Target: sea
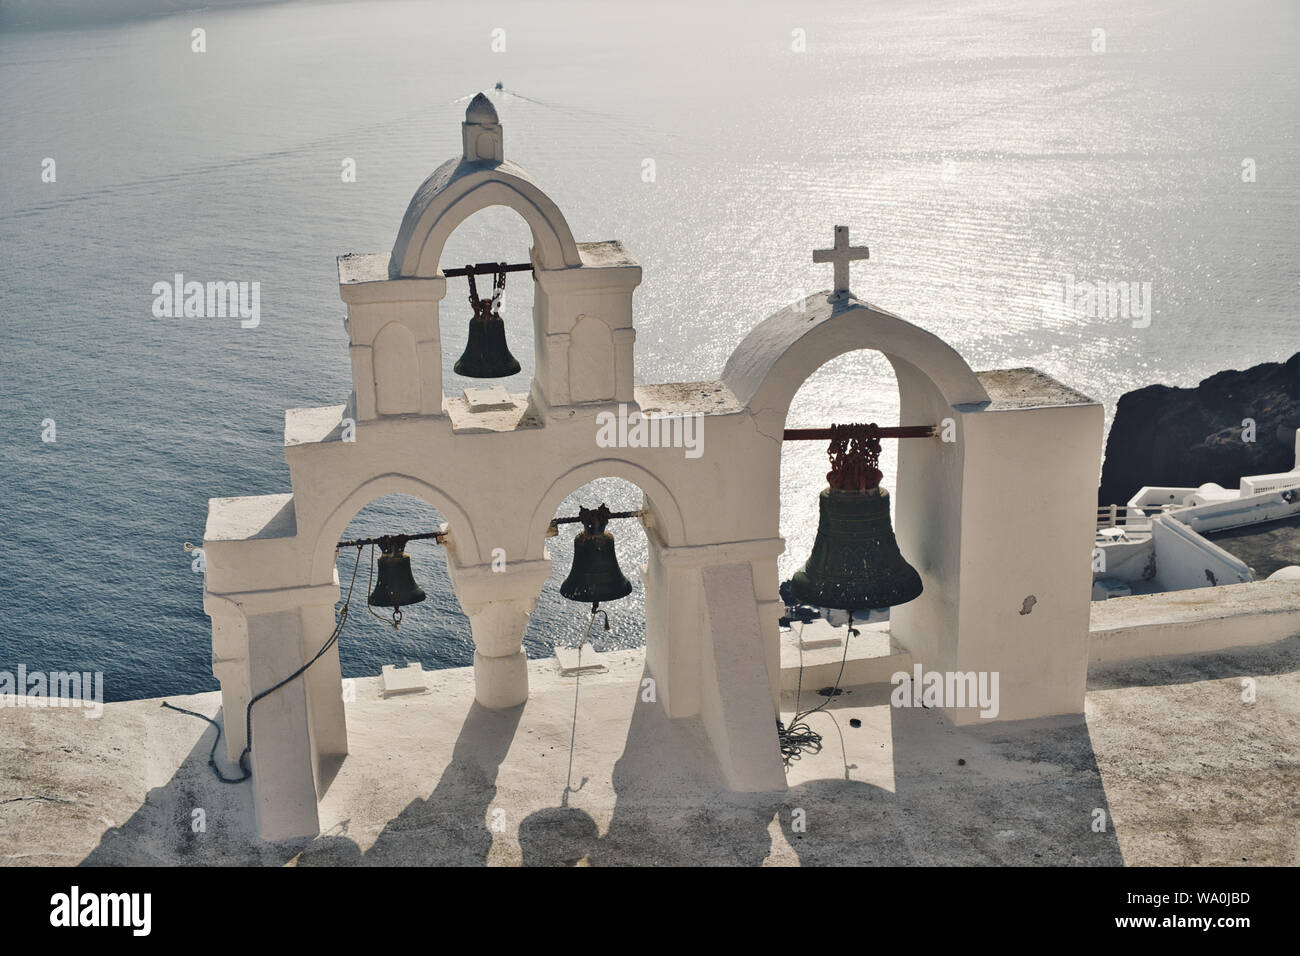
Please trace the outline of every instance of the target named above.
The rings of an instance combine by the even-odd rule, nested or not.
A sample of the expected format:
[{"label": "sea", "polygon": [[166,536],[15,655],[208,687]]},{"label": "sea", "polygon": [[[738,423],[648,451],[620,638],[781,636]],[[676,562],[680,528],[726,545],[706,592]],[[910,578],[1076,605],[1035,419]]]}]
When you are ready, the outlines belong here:
[{"label": "sea", "polygon": [[[180,12],[106,24],[67,18],[59,28],[0,32],[0,669],[103,671],[109,701],[216,690],[197,556],[210,498],[288,492],[282,436],[285,409],[344,403],[352,385],[335,256],[390,250],[412,191],[442,161],[459,153],[464,105],[480,89],[496,101],[508,157],[526,167],[561,208],[579,241],[621,239],[645,268],[635,299],[637,383],[714,379],[748,329],[797,298],[831,286],[830,268],[811,261],[841,223],[871,256],[851,266],[854,293],[945,338],[976,368],[1037,367],[1113,408],[1121,393],[1156,382],[1186,387],[1219,370],[1284,359],[1300,348],[1296,311],[1300,168],[1297,134],[1300,5],[1291,0],[1035,0],[751,2],[307,0]],[[400,631],[365,613],[361,583],[340,646],[345,676],[375,675],[383,664],[419,660],[427,669],[470,665],[473,645],[436,544],[410,544],[415,573],[430,599],[408,610]],[[882,355],[860,351],[827,363],[802,385],[788,424],[899,420],[896,380]],[[785,449],[782,470],[783,575],[807,559],[827,463],[824,448],[802,443]],[[259,282],[261,320],[155,317],[154,284],[185,279]],[[524,635],[531,658],[578,642],[588,617],[557,594],[573,550],[567,532],[549,542],[555,568]],[[486,209],[453,233],[443,265],[528,258],[529,230],[510,210]],[[618,559],[636,587],[593,638],[597,650],[644,644],[641,528],[617,524]],[[373,501],[350,523],[348,537],[436,527],[443,517],[419,500],[394,495]],[[533,366],[530,283],[512,276],[502,305],[523,391]],[[469,315],[454,289],[441,316],[447,393],[478,383],[452,375]],[[1086,308],[1060,291],[1086,282],[1134,290],[1132,312]],[[561,506],[636,507],[638,489],[613,479],[587,485]],[[885,487],[893,488],[893,442],[884,454]]]}]

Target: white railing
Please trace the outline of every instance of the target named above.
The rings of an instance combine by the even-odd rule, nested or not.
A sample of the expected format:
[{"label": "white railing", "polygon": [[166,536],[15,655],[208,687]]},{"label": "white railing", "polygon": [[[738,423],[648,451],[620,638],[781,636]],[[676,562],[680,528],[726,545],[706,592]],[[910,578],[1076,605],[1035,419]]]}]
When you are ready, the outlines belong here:
[{"label": "white railing", "polygon": [[1097,508],[1097,529],[1132,526],[1147,528],[1150,524],[1150,516],[1142,509],[1126,505],[1111,505]]}]

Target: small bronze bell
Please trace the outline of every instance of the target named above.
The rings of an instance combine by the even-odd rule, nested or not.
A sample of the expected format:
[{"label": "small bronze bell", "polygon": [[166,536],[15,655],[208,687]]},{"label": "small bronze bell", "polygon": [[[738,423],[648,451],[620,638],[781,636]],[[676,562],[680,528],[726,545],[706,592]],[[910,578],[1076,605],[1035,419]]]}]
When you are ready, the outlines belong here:
[{"label": "small bronze bell", "polygon": [[791,591],[798,603],[850,611],[889,607],[909,602],[922,594],[923,585],[918,573],[901,555],[890,521],[888,492],[878,486],[881,476],[877,466],[880,448],[874,425],[832,426],[831,471],[827,476],[830,486],[820,493],[818,530],[809,560],[791,579]]},{"label": "small bronze bell", "polygon": [[613,536],[604,530],[612,514],[603,502],[598,509],[579,508],[579,516],[584,530],[574,537],[574,559],[570,573],[560,587],[560,594],[567,599],[583,603],[591,603],[594,611],[599,603],[626,597],[632,590],[632,584],[622,573],[617,561]]},{"label": "small bronze bell", "polygon": [[510,351],[507,344],[504,323],[499,313],[500,294],[503,289],[506,274],[503,270],[496,273],[492,298],[480,299],[477,294],[473,272],[468,273],[470,287],[470,301],[474,314],[470,321],[467,345],[454,367],[456,374],[477,378],[502,378],[517,374],[522,368]]},{"label": "small bronze bell", "polygon": [[378,580],[368,600],[369,605],[398,609],[426,600],[426,594],[413,578],[410,556],[403,552],[407,539],[403,537],[381,539],[381,556],[378,560]]}]

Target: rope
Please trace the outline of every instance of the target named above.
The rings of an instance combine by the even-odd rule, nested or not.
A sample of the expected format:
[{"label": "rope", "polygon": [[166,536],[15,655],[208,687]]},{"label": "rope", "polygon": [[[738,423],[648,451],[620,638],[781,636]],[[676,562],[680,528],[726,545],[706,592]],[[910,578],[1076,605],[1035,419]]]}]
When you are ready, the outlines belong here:
[{"label": "rope", "polygon": [[243,774],[238,777],[227,777],[216,762],[215,754],[221,738],[222,728],[218,722],[200,713],[175,706],[163,701],[162,707],[193,716],[202,718],[218,729],[210,753],[208,763],[220,782],[230,784],[242,783],[252,777],[252,771],[247,762],[252,750],[252,712],[255,704],[299,677],[337,643],[349,614],[351,597],[359,568],[360,548],[358,548],[356,561],[344,605],[338,612],[336,623],[332,633],[314,656],[288,677],[252,698],[246,707],[246,745],[237,762]]},{"label": "rope", "polygon": [[[815,754],[822,750],[822,735],[812,730],[806,719],[826,707],[838,694],[847,656],[849,637],[858,636],[859,632],[853,627],[853,619],[850,611],[840,668],[830,694],[824,702],[813,709],[803,712],[799,711],[803,671],[804,670],[802,648],[800,652],[800,666],[796,694],[795,711],[788,728],[777,715],[777,731],[782,755],[787,771],[792,761],[798,760],[804,753]],[[801,621],[799,632],[800,639],[804,625]]]},{"label": "rope", "polygon": [[222,731],[221,724],[212,718],[198,712],[181,708],[164,701],[161,706],[178,712],[203,719],[216,728],[217,732],[210,751],[208,764],[213,770],[218,780],[223,783],[232,784],[240,783],[248,779],[250,775],[246,772],[242,777],[227,777],[222,771],[215,758],[216,751],[221,739]]},{"label": "rope", "polygon": [[573,758],[575,749],[576,735],[576,727],[578,712],[578,698],[581,673],[581,663],[582,649],[587,641],[595,621],[597,613],[603,614],[605,618],[605,629],[609,631],[608,612],[600,611],[594,606],[586,629],[578,647],[578,654],[577,671],[575,675],[575,693],[574,708],[571,731],[571,741],[568,768],[566,776],[566,787],[562,796],[562,806],[567,807],[569,793],[574,792],[571,786]]}]

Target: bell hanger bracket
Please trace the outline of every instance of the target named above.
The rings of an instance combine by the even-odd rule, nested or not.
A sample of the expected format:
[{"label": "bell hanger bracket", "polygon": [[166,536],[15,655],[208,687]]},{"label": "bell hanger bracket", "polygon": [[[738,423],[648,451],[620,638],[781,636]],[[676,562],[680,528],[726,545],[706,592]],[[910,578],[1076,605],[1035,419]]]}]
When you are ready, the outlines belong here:
[{"label": "bell hanger bracket", "polygon": [[348,547],[363,547],[369,545],[379,545],[383,553],[401,552],[409,540],[419,540],[432,539],[439,543],[450,533],[445,531],[396,535],[386,535],[370,538],[341,541],[337,543],[336,549]]},{"label": "bell hanger bracket", "polygon": [[[646,516],[648,512],[644,509],[614,512],[609,511],[603,502],[597,509],[580,508],[580,515],[555,518],[549,523],[546,537],[555,537],[558,533],[558,525],[582,522],[586,532],[597,532],[602,531],[609,520],[642,517]],[[599,527],[594,527],[590,522],[596,519],[601,515],[604,511],[604,520],[599,522]]]},{"label": "bell hanger bracket", "polygon": [[821,428],[785,429],[782,440],[829,440],[828,455],[832,466],[826,477],[830,488],[841,491],[866,491],[878,488],[883,476],[878,466],[881,451],[880,438],[893,438],[934,437],[935,426],[906,426],[882,428],[873,423],[852,423]]}]

